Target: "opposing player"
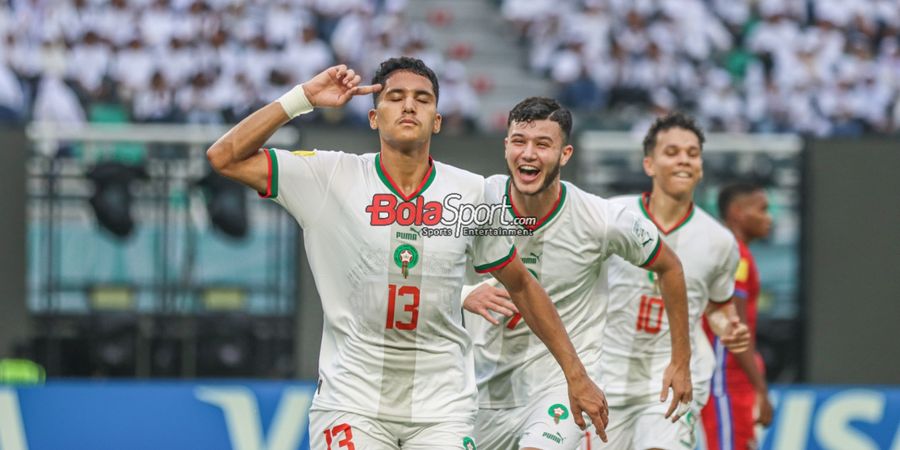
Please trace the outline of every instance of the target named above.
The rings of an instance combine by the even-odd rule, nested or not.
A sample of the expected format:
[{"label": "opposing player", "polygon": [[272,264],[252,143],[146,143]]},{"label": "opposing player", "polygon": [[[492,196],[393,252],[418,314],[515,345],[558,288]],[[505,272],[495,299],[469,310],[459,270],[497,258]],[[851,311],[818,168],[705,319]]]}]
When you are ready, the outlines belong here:
[{"label": "opposing player", "polygon": [[[728,352],[705,323],[704,327],[716,353],[716,365],[712,380],[712,396],[701,412],[705,434],[707,450],[749,450],[758,448],[754,431],[756,422],[766,427],[771,421],[773,412],[768,397],[768,388],[765,380],[762,359],[755,351],[756,308],[760,285],[756,263],[747,245],[754,240],[767,237],[771,226],[771,217],[768,212],[768,200],[765,192],[760,186],[746,183],[735,183],[722,188],[718,198],[718,206],[720,217],[736,238],[739,246],[740,259],[736,273],[734,299],[738,312],[748,325],[751,335],[750,353],[754,358],[736,358],[732,353]],[[747,362],[755,363],[745,368]]]},{"label": "opposing player", "polygon": [[[524,318],[555,355],[567,377],[572,410],[585,410],[602,430],[606,413],[601,391],[590,381],[547,295],[525,270],[509,238],[440,236],[428,237],[419,234],[421,226],[444,219],[447,198],[452,197],[455,205],[484,203],[484,182],[482,177],[433,161],[429,155],[430,137],[440,130],[441,118],[436,112],[439,90],[436,75],[418,59],[398,58],[383,62],[370,85],[360,86],[360,76],[345,66],[331,67],[240,122],[207,151],[209,161],[217,171],[252,188],[286,208],[303,228],[306,250],[323,305],[325,319],[319,364],[320,378],[310,415],[311,449],[443,449],[476,448],[471,437],[477,405],[470,339],[462,325],[458,301],[468,255],[479,272],[490,273],[507,287]],[[260,148],[281,125],[315,107],[341,107],[354,95],[374,94],[374,108],[369,113],[370,127],[379,131],[380,153],[360,155],[326,151],[291,152]]]},{"label": "opposing player", "polygon": [[705,313],[712,328],[722,343],[736,353],[746,351],[749,345],[749,332],[746,325],[741,323],[731,299],[734,287],[734,271],[738,262],[737,244],[729,231],[693,204],[693,191],[703,176],[702,159],[703,132],[687,115],[676,113],[655,120],[643,142],[643,169],[652,180],[652,191],[646,194],[614,198],[614,203],[646,217],[656,224],[663,239],[680,258],[686,279],[691,332],[693,400],[679,407],[680,418],[673,423],[665,417],[666,405],[660,404],[659,389],[671,351],[668,337],[670,326],[664,313],[666,306],[660,296],[660,284],[655,274],[634,266],[616,256],[611,259],[609,267],[610,298],[607,327],[603,336],[602,370],[601,385],[605,390],[610,409],[609,444],[603,447],[594,439],[593,448],[638,450],[655,449],[693,449],[695,444],[695,427],[700,409],[707,400],[714,359],[702,331],[700,317]]},{"label": "opposing player", "polygon": [[[509,175],[488,177],[487,198],[507,203],[510,222],[527,223],[527,218],[541,218],[536,223],[521,225],[533,235],[516,237],[516,247],[527,268],[547,291],[554,303],[580,356],[596,375],[601,343],[597,338],[604,328],[606,303],[606,277],[605,260],[611,255],[617,255],[634,265],[658,274],[673,328],[672,336],[675,352],[664,382],[675,391],[670,414],[678,402],[690,400],[689,342],[687,318],[687,303],[682,269],[677,257],[660,239],[655,226],[645,218],[560,180],[560,168],[568,162],[573,153],[573,147],[568,141],[572,126],[572,114],[553,99],[533,97],[518,103],[509,114],[505,151]],[[467,313],[466,326],[473,336],[479,396],[479,410],[475,436],[484,449],[577,449],[584,435],[574,420],[576,416],[566,408],[566,379],[551,355],[521,319],[505,290],[488,281],[475,288],[465,297],[464,306],[470,313],[481,314],[486,320]]]}]

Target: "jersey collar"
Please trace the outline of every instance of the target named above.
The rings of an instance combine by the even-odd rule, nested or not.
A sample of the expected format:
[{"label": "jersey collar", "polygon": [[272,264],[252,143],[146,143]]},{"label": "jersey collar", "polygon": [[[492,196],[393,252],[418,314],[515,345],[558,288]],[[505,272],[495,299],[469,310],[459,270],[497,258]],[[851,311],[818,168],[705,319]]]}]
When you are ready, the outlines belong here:
[{"label": "jersey collar", "polygon": [[411,201],[424,192],[432,183],[436,176],[436,168],[433,159],[429,155],[429,168],[418,188],[408,195],[404,195],[400,189],[393,180],[384,168],[379,153],[375,157],[375,168],[380,180],[387,186],[390,191],[404,201]]},{"label": "jersey collar", "polygon": [[694,215],[694,204],[692,201],[688,210],[684,216],[673,226],[669,230],[665,230],[656,220],[654,216],[650,213],[649,208],[650,192],[644,192],[638,200],[642,213],[655,224],[660,231],[665,235],[667,235],[683,227]]},{"label": "jersey collar", "polygon": [[[522,224],[521,226],[531,231],[535,231],[542,227],[556,217],[563,206],[566,196],[566,184],[560,181],[560,190],[559,195],[555,203],[549,212],[545,216],[540,219],[533,225]],[[508,208],[513,217],[519,218],[523,217],[518,211],[513,203],[510,189],[512,178],[508,178],[505,190],[505,194],[508,204]]]}]

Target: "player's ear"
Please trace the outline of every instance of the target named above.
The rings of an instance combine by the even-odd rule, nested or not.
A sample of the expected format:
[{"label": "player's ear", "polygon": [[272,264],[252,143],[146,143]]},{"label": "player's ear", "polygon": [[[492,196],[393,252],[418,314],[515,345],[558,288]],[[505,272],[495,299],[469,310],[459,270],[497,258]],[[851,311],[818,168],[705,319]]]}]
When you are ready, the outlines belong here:
[{"label": "player's ear", "polygon": [[643,157],[642,163],[644,171],[647,176],[651,177],[655,176],[655,172],[653,168],[653,159],[652,155]]},{"label": "player's ear", "polygon": [[377,124],[376,117],[377,119],[377,113],[375,109],[370,109],[368,113],[369,124],[371,129],[373,130],[377,130],[378,129]]},{"label": "player's ear", "polygon": [[574,147],[570,144],[562,148],[560,163],[561,166],[565,166],[572,155],[574,151]]},{"label": "player's ear", "polygon": [[442,120],[442,116],[438,113],[436,113],[434,118],[433,127],[433,134],[437,134],[440,132],[441,128]]}]

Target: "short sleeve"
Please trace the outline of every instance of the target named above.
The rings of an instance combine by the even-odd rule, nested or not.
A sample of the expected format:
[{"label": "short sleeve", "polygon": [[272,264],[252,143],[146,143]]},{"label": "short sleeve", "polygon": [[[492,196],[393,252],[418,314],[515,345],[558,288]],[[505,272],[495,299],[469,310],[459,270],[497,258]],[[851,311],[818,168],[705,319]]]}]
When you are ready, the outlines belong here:
[{"label": "short sleeve", "polygon": [[[497,213],[492,214],[490,222],[480,225],[473,239],[472,250],[472,262],[477,273],[484,274],[498,270],[509,264],[516,256],[516,251],[512,237],[500,235],[494,231],[500,230],[502,226],[499,214],[505,214],[505,208],[491,209]],[[489,190],[488,181],[484,182],[485,191]],[[481,197],[485,198],[487,194]]]},{"label": "short sleeve", "polygon": [[710,300],[716,302],[723,302],[727,301],[733,296],[735,287],[735,275],[738,268],[740,257],[737,242],[732,238],[726,256],[718,267],[709,285],[709,292]]},{"label": "short sleeve", "polygon": [[268,176],[266,192],[260,192],[261,197],[271,199],[282,206],[295,217],[303,228],[316,217],[324,205],[335,170],[344,154],[340,152],[322,151],[289,151],[277,149],[264,149],[268,167]]},{"label": "short sleeve", "polygon": [[634,265],[642,267],[647,267],[653,264],[661,250],[661,241],[658,229],[651,221],[619,205],[611,204],[608,209],[610,213],[607,228],[606,238],[608,242],[607,247],[607,255],[615,254]]}]

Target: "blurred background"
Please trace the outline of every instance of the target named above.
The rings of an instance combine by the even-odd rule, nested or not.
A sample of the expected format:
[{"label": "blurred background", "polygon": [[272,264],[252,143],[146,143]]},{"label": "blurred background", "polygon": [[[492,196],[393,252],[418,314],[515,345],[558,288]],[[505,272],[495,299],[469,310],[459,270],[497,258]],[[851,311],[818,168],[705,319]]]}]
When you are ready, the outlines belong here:
[{"label": "blurred background", "polygon": [[[900,0],[0,0],[0,174],[4,193],[0,207],[0,450],[134,448],[307,449],[306,414],[315,378],[323,315],[296,224],[279,206],[211,173],[203,151],[234,123],[330,65],[343,62],[369,78],[382,60],[398,54],[419,57],[439,74],[444,128],[431,147],[435,158],[486,175],[505,172],[502,147],[507,111],[525,96],[553,95],[575,112],[575,157],[563,176],[604,197],[649,189],[640,165],[640,141],[655,116],[677,109],[694,114],[710,134],[705,150],[705,179],[695,197],[698,205],[714,215],[718,188],[731,181],[753,181],[766,187],[775,224],[770,238],[751,246],[761,273],[759,344],[777,407],[775,425],[763,436],[762,449],[900,449],[900,307],[895,297],[900,290],[900,185],[895,174],[900,165]],[[361,153],[378,151],[377,135],[366,126],[371,97],[360,97],[341,110],[316,110],[281,129],[268,145],[290,149],[333,149]]]}]

